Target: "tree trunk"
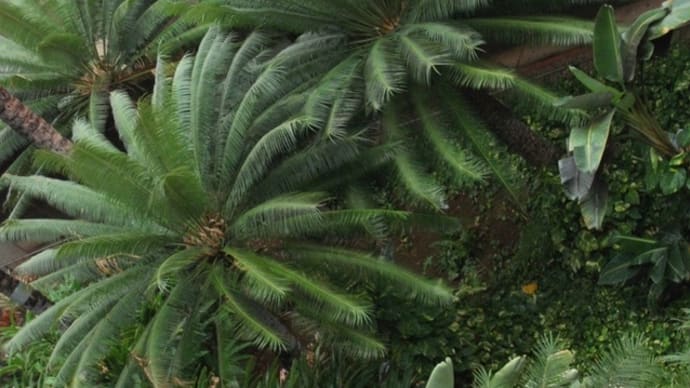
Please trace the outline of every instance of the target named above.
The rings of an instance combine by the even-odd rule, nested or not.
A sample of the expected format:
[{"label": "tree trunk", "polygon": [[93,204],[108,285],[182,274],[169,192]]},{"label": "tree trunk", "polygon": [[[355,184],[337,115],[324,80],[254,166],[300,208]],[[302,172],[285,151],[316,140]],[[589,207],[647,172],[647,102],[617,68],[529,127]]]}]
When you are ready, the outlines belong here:
[{"label": "tree trunk", "polygon": [[61,134],[50,124],[44,119],[33,112],[17,98],[10,93],[4,88],[0,87],[0,119],[4,122],[12,129],[27,138],[35,145],[40,148],[51,150],[58,153],[66,154],[71,150],[72,142]]},{"label": "tree trunk", "polygon": [[498,139],[508,146],[509,150],[519,155],[532,165],[537,166],[555,166],[559,155],[558,148],[553,144],[535,132],[522,121],[514,116],[513,112],[492,96],[484,92],[477,91],[470,93],[471,100],[477,111]]},{"label": "tree trunk", "polygon": [[[0,119],[12,129],[27,138],[38,147],[46,149],[63,154],[69,153],[72,147],[72,142],[63,136],[50,124],[40,116],[33,112],[17,98],[4,88],[0,87]],[[14,277],[4,268],[0,268],[0,292],[10,297],[12,301],[26,309],[36,313],[40,313],[52,304],[49,299],[25,283]]]},{"label": "tree trunk", "polygon": [[31,311],[36,314],[39,314],[52,305],[52,302],[46,297],[27,284],[22,282],[11,275],[4,268],[0,270],[0,293],[7,295],[14,304],[18,305],[27,310]]}]

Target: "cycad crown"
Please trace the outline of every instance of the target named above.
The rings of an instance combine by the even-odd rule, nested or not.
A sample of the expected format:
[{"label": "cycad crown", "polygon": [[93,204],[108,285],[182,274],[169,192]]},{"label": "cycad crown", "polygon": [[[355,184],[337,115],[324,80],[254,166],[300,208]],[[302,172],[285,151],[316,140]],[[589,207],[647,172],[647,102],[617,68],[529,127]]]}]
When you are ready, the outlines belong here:
[{"label": "cycad crown", "polygon": [[364,295],[350,293],[336,285],[383,278],[423,302],[447,303],[452,298],[447,290],[367,254],[323,243],[325,235],[367,228],[373,219],[401,220],[410,216],[407,212],[368,210],[327,210],[328,194],[302,191],[329,173],[361,156],[359,146],[351,137],[334,142],[313,137],[313,120],[299,109],[301,80],[290,69],[267,62],[273,54],[271,35],[257,30],[244,39],[212,29],[203,40],[195,56],[182,58],[171,81],[158,71],[153,96],[136,106],[123,91],[110,94],[115,123],[126,152],[120,151],[89,123],[78,120],[73,128],[75,144],[69,156],[42,152],[38,159],[72,178],[68,181],[38,176],[2,178],[32,197],[40,198],[75,219],[9,220],[0,231],[3,240],[27,240],[58,243],[17,268],[19,273],[42,277],[32,284],[44,289],[70,278],[84,286],[27,324],[5,347],[16,352],[59,324],[64,330],[49,363],[62,383],[89,387],[104,380],[101,367],[113,344],[126,336],[131,356],[122,370],[111,370],[111,382],[125,388],[145,376],[157,386],[188,383],[200,371],[196,367],[200,361],[226,384],[237,369],[222,362],[223,354],[205,357],[206,352],[222,352],[238,338],[275,351],[295,348],[317,329],[322,340],[347,339],[346,346],[364,357],[381,354],[383,345],[370,337],[372,305]]},{"label": "cycad crown", "polygon": [[[562,118],[573,118],[573,114],[553,107],[555,95],[521,78],[509,69],[490,64],[483,52],[487,42],[502,44],[574,45],[590,42],[592,35],[592,23],[565,17],[524,15],[520,12],[508,15],[490,1],[421,0],[413,1],[391,0],[218,0],[199,4],[196,13],[200,17],[224,15],[228,23],[240,27],[264,27],[301,34],[295,43],[273,59],[276,64],[302,68],[305,74],[313,74],[316,86],[306,105],[310,114],[320,120],[324,138],[339,138],[352,131],[361,121],[362,113],[382,114],[379,137],[401,142],[406,150],[397,154],[394,165],[398,180],[411,201],[428,208],[443,209],[447,203],[442,185],[428,173],[430,167],[460,185],[483,181],[492,174],[516,204],[522,203],[518,181],[496,147],[496,141],[473,113],[471,105],[462,96],[462,89],[503,90],[510,89],[541,106],[543,110]],[[566,0],[557,3],[562,7],[583,2]],[[432,163],[423,162],[420,153],[431,156]]]},{"label": "cycad crown", "polygon": [[[173,54],[191,42],[198,42],[207,27],[194,25],[174,16],[167,9],[171,1],[141,0],[108,0],[98,1],[48,0],[35,1],[10,0],[0,3],[0,84],[9,89],[50,121],[56,120],[61,124],[70,124],[74,116],[88,114],[92,126],[103,133],[109,116],[108,95],[112,90],[123,89],[140,94],[144,92],[152,80],[157,56]],[[0,163],[5,161],[27,145],[27,141],[9,129],[0,124]],[[26,157],[20,159],[10,171],[17,173]]]}]

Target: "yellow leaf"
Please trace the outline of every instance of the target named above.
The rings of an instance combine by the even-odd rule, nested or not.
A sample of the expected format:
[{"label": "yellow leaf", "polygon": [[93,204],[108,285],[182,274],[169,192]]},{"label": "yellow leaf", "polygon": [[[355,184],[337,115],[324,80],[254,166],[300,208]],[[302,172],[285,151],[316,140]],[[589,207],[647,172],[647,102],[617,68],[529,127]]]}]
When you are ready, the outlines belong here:
[{"label": "yellow leaf", "polygon": [[536,282],[532,282],[522,286],[522,292],[530,296],[536,294],[538,288],[538,284]]}]

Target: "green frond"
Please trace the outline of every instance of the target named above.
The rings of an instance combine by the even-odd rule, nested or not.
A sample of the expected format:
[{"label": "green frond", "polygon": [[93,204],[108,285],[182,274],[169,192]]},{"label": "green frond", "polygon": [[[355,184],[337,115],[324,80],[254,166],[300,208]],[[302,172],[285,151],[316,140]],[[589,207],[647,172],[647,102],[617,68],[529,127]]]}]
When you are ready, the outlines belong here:
[{"label": "green frond", "polygon": [[177,64],[171,85],[171,98],[172,105],[177,113],[178,125],[183,128],[189,128],[191,125],[191,108],[192,73],[194,65],[194,57],[190,55],[185,55]]},{"label": "green frond", "polygon": [[135,322],[140,308],[146,300],[140,296],[144,287],[130,289],[129,293],[122,297],[98,323],[93,329],[89,336],[88,345],[80,353],[80,360],[74,372],[74,376],[70,385],[74,387],[92,387],[101,377],[101,363],[108,355],[113,343],[117,342],[122,332]]},{"label": "green frond", "polygon": [[400,49],[396,42],[390,39],[383,38],[376,41],[369,50],[364,69],[364,78],[366,86],[366,90],[367,104],[374,110],[381,110],[392,95],[402,92],[406,88],[407,72],[404,63],[400,60],[400,56],[398,52]]},{"label": "green frond", "polygon": [[370,306],[366,301],[333,290],[325,284],[287,267],[271,259],[255,256],[254,259],[259,263],[261,263],[276,276],[282,277],[291,283],[294,291],[301,291],[304,297],[308,298],[313,307],[325,310],[329,318],[335,322],[340,322],[355,326],[359,326],[368,323],[370,320],[369,314]]},{"label": "green frond", "polygon": [[[353,216],[354,225],[360,226],[374,239],[378,241],[383,241],[390,237],[390,232],[389,223],[387,219],[377,214],[370,213],[367,209],[376,208],[373,191],[361,184],[353,184],[348,187],[344,197],[344,206],[352,211],[363,213],[363,218],[357,219]],[[338,220],[334,222],[329,220],[325,224],[330,225],[337,224],[343,221]],[[327,211],[327,217],[331,215],[332,211]]]},{"label": "green frond", "polygon": [[69,384],[73,378],[79,363],[81,355],[88,346],[93,335],[93,331],[86,335],[77,346],[61,364],[60,368],[55,378],[55,380],[65,386],[69,386]]},{"label": "green frond", "polygon": [[137,259],[125,256],[114,256],[112,257],[106,257],[93,260],[70,257],[66,259],[54,260],[49,264],[53,267],[50,273],[32,282],[31,286],[42,292],[48,292],[68,282],[84,286],[127,269],[137,264]]},{"label": "green frond", "polygon": [[489,42],[502,42],[514,44],[573,46],[591,43],[593,36],[593,22],[570,18],[556,17],[528,17],[522,16],[518,18],[504,17],[478,18],[470,18],[463,21],[469,26],[477,31]]},{"label": "green frond", "polygon": [[522,195],[523,190],[513,166],[506,162],[499,153],[496,152],[496,141],[488,130],[483,124],[469,108],[466,102],[454,91],[446,90],[439,91],[441,96],[445,109],[450,115],[452,124],[456,127],[474,153],[488,166],[494,178],[509,195],[515,204],[519,206],[523,206]]},{"label": "green frond", "polygon": [[643,387],[659,386],[661,371],[661,366],[640,335],[627,335],[612,345],[598,360],[589,377],[593,386],[623,386],[632,388]]},{"label": "green frond", "polygon": [[84,339],[88,337],[96,325],[112,308],[117,302],[117,300],[111,300],[106,303],[99,304],[98,306],[75,319],[62,334],[55,345],[48,361],[48,368],[52,368],[65,360],[78,346]]},{"label": "green frond", "polygon": [[[274,235],[285,235],[300,236],[302,230],[309,230],[321,222],[320,212],[319,208],[327,198],[323,193],[302,193],[298,194],[289,194],[273,198],[253,208],[247,210],[236,218],[229,228],[230,235],[234,235],[239,239],[262,237],[270,237]],[[298,222],[292,219],[296,216],[301,216]]]},{"label": "green frond", "polygon": [[315,124],[320,130],[326,139],[341,139],[345,137],[351,122],[358,114],[362,113],[364,86],[361,74],[363,69],[364,62],[361,55],[352,55],[342,61],[330,71],[321,79],[316,87],[309,92],[309,96],[304,108],[307,115],[314,118]]},{"label": "green frond", "polygon": [[194,264],[209,253],[208,249],[200,247],[190,247],[173,254],[166,258],[158,268],[155,277],[157,286],[162,291],[169,291],[171,284],[180,277],[180,275],[186,273],[186,269]]},{"label": "green frond", "polygon": [[234,27],[262,27],[297,33],[332,25],[333,20],[333,14],[329,14],[327,10],[332,10],[328,3],[321,3],[325,9],[320,11],[311,4],[298,3],[290,0],[278,3],[268,0],[233,0],[233,2],[218,9],[211,8],[214,14],[219,11],[224,13],[223,17]]},{"label": "green frond", "polygon": [[[76,143],[70,155],[67,168],[68,172],[83,184],[106,195],[108,198],[144,215],[150,215],[155,211],[158,220],[165,221],[163,215],[171,211],[159,200],[157,204],[154,191],[155,183],[149,171],[144,167],[124,154],[106,149],[90,141],[81,141]],[[173,226],[169,219],[167,226]]]},{"label": "green frond", "polygon": [[113,225],[123,226],[130,225],[147,225],[139,217],[106,197],[100,193],[78,184],[72,182],[38,176],[23,177],[7,174],[0,177],[0,183],[7,183],[13,188],[34,198],[42,200],[59,210],[74,218],[78,218],[93,222],[101,222]]},{"label": "green frond", "polygon": [[[318,306],[328,312],[331,320],[348,324],[354,326],[359,326],[370,322],[370,311],[371,307],[367,302],[355,298],[350,295],[343,294],[332,289],[325,284],[287,267],[274,260],[261,258],[255,255],[254,259],[261,263],[275,275],[283,278],[290,282],[294,290],[299,290],[308,298],[313,302],[314,306]],[[226,253],[232,255],[232,253],[226,250]]]},{"label": "green frond", "polygon": [[288,248],[290,253],[298,262],[302,260],[321,265],[328,263],[331,270],[337,268],[352,270],[357,269],[363,275],[374,274],[394,284],[397,288],[405,290],[410,296],[424,303],[449,304],[453,299],[453,294],[448,288],[437,282],[432,282],[422,278],[392,263],[385,261],[364,253],[346,249],[303,244],[291,244]]},{"label": "green frond", "polygon": [[[265,108],[268,103],[271,99],[277,100],[282,96],[285,91],[286,85],[284,75],[286,70],[279,67],[270,67],[261,74],[251,86],[234,112],[232,124],[228,132],[223,153],[223,160],[222,169],[228,177],[220,182],[222,188],[227,184],[229,179],[237,173],[241,159],[244,154],[245,142],[247,133],[253,121],[261,110],[260,108]],[[273,97],[268,98],[269,94]],[[262,100],[262,104],[258,103]]]},{"label": "green frond", "polygon": [[414,105],[416,112],[420,119],[424,136],[433,148],[434,157],[438,158],[444,165],[449,167],[453,177],[459,185],[468,182],[479,182],[484,181],[489,172],[485,164],[469,153],[462,149],[442,126],[449,126],[438,117],[435,117],[428,104],[432,97],[423,90],[414,89],[413,96]]},{"label": "green frond", "polygon": [[213,321],[214,325],[216,357],[216,361],[215,365],[218,372],[218,376],[221,380],[221,386],[226,386],[230,387],[236,381],[246,375],[246,370],[242,367],[247,357],[243,353],[247,346],[237,339],[234,334],[230,325],[219,316]]},{"label": "green frond", "polygon": [[331,228],[336,232],[339,226],[363,226],[378,221],[386,224],[386,229],[398,230],[402,231],[405,227],[416,226],[422,227],[426,230],[435,230],[441,232],[450,232],[458,230],[460,226],[459,221],[453,217],[436,214],[430,214],[396,210],[381,209],[370,207],[371,208],[347,209],[325,211],[321,213],[325,232]]},{"label": "green frond", "polygon": [[74,142],[87,141],[99,146],[110,151],[117,152],[118,150],[105,136],[104,134],[100,132],[89,122],[83,119],[77,118],[72,125],[72,141]]},{"label": "green frond", "polygon": [[132,230],[126,232],[118,233],[102,234],[97,236],[84,238],[77,240],[64,243],[58,248],[57,259],[59,260],[72,257],[84,259],[104,257],[116,255],[130,256],[134,258],[139,258],[148,256],[176,241],[175,239],[170,236],[155,234],[147,234],[144,232]]},{"label": "green frond", "polygon": [[509,92],[514,95],[514,99],[519,106],[525,104],[530,104],[532,110],[537,110],[545,116],[551,119],[569,123],[570,126],[579,126],[586,120],[587,116],[586,112],[580,110],[560,108],[557,104],[561,97],[546,89],[524,79],[515,77],[513,88]]},{"label": "green frond", "polygon": [[324,343],[338,343],[338,351],[342,351],[345,354],[350,355],[358,359],[369,360],[374,360],[382,358],[386,353],[386,346],[374,336],[374,333],[368,333],[360,329],[356,330],[340,325],[328,325],[321,322]]},{"label": "green frond", "polygon": [[297,118],[288,121],[271,130],[259,139],[254,146],[248,153],[238,170],[237,176],[230,191],[225,207],[226,213],[230,213],[245,197],[252,186],[268,173],[269,169],[274,161],[283,155],[291,153],[302,139],[304,140],[305,135],[311,132],[308,121],[304,118]]},{"label": "green frond", "polygon": [[[414,159],[409,150],[400,150],[394,155],[393,159],[398,176],[399,182],[405,189],[417,202],[436,209],[442,209],[446,207],[446,198],[442,187],[433,179],[429,173],[425,172],[421,166],[420,162]],[[390,135],[393,140],[399,140],[409,144],[399,125],[398,117],[396,113],[393,109],[386,109],[384,113],[382,121],[385,131]]]},{"label": "green frond", "polygon": [[270,313],[257,306],[241,295],[234,280],[229,276],[223,274],[219,271],[215,271],[211,276],[211,280],[214,288],[223,299],[225,308],[229,317],[234,321],[237,326],[238,334],[251,342],[260,348],[268,348],[272,350],[277,350],[286,349],[287,338],[282,333],[284,329],[281,323],[276,320]]},{"label": "green frond", "polygon": [[[155,111],[159,112],[166,107],[169,103],[168,99],[170,91],[171,81],[168,76],[167,70],[170,65],[168,57],[161,53],[157,54],[156,62],[154,84],[151,96],[151,103]],[[129,102],[125,101],[125,109],[129,108]],[[111,94],[111,107],[112,105],[112,92]],[[113,106],[113,116],[115,109]],[[130,123],[130,129],[132,126]]]},{"label": "green frond", "polygon": [[151,267],[161,260],[142,260],[142,264],[131,267],[126,270],[113,275],[96,282],[77,292],[78,297],[74,301],[64,308],[61,314],[61,319],[66,320],[72,320],[96,306],[114,299],[119,299],[133,289],[141,286],[148,285],[153,271]]},{"label": "green frond", "polygon": [[24,262],[19,265],[14,269],[15,273],[25,276],[27,275],[32,276],[40,276],[45,275],[59,268],[60,267],[55,265],[55,258],[57,253],[57,249],[52,248],[50,249],[46,249],[37,254],[34,255]]},{"label": "green frond", "polygon": [[135,103],[131,99],[127,93],[123,91],[113,91],[110,95],[110,105],[112,108],[113,119],[120,138],[124,145],[128,155],[141,163],[145,163],[142,154],[144,152],[137,143],[135,133],[138,126],[138,114]]},{"label": "green frond", "polygon": [[543,337],[539,342],[535,351],[535,356],[533,360],[527,367],[523,376],[524,386],[528,388],[533,388],[549,386],[557,387],[562,386],[569,386],[576,378],[569,372],[574,359],[574,354],[568,350],[563,350],[565,347],[563,342],[558,339],[554,339],[550,334]]},{"label": "green frond", "polygon": [[14,219],[12,220],[6,220],[0,227],[0,241],[30,241],[47,243],[64,239],[66,240],[91,236],[121,232],[123,230],[119,227],[90,222],[75,220],[43,219]]},{"label": "green frond", "polygon": [[[339,175],[338,183],[344,182],[343,173],[363,172],[379,163],[364,163],[358,168],[346,168],[338,171],[349,163],[356,163],[362,156],[358,142],[352,138],[346,138],[333,141],[325,141],[287,158],[278,165],[274,167],[271,171],[255,189],[252,194],[260,200],[296,191],[304,187],[311,187],[320,178]],[[387,151],[385,161],[389,161],[392,153]]]},{"label": "green frond", "polygon": [[477,63],[455,63],[447,68],[447,74],[454,83],[461,86],[476,89],[496,89],[500,90],[509,88],[513,86],[515,82],[515,75],[512,70],[496,67],[479,62]]},{"label": "green frond", "polygon": [[522,376],[522,372],[526,362],[526,356],[520,356],[514,358],[504,365],[495,374],[481,367],[477,369],[473,372],[473,388],[496,388],[515,387]]},{"label": "green frond", "polygon": [[106,122],[110,113],[110,108],[108,94],[107,92],[99,90],[93,90],[89,99],[89,105],[88,118],[91,125],[98,133],[104,133],[106,129]]},{"label": "green frond", "polygon": [[203,279],[198,279],[186,277],[175,286],[163,305],[157,312],[152,322],[145,355],[148,361],[149,377],[155,386],[172,386],[174,381],[185,381],[182,371],[175,363],[177,346],[185,334],[182,329],[189,320],[197,319],[195,312],[202,301],[199,300],[200,287],[194,287],[194,282],[203,282]]},{"label": "green frond", "polygon": [[57,328],[58,321],[64,310],[82,295],[85,291],[83,290],[67,296],[24,325],[10,340],[3,345],[3,349],[6,353],[11,354],[24,350],[24,349],[45,336],[49,332]]},{"label": "green frond", "polygon": [[432,74],[437,75],[440,73],[439,68],[450,64],[451,60],[447,52],[438,45],[418,38],[411,34],[400,36],[400,50],[403,57],[404,57],[412,79],[418,83],[426,85],[430,84],[432,78]]},{"label": "green frond", "polygon": [[191,125],[189,129],[194,149],[194,155],[198,162],[200,173],[205,187],[213,187],[214,183],[209,182],[214,180],[216,155],[222,149],[216,146],[219,140],[215,129],[218,125],[219,116],[224,113],[218,109],[218,100],[222,98],[221,91],[217,86],[218,80],[225,75],[232,62],[235,51],[234,35],[222,35],[217,27],[212,27],[202,41],[199,47],[192,72],[191,103]]},{"label": "green frond", "polygon": [[0,163],[4,163],[6,162],[21,149],[22,149],[28,145],[29,141],[15,131],[7,127],[3,124],[0,124],[0,147]]},{"label": "green frond", "polygon": [[127,361],[124,367],[120,372],[115,385],[116,388],[129,388],[145,381],[150,381],[146,376],[149,372],[147,365],[142,363],[145,359],[146,346],[151,332],[152,322],[150,321],[142,327],[141,332],[130,352],[130,356]]},{"label": "green frond", "polygon": [[445,50],[451,54],[453,60],[472,61],[476,60],[478,55],[479,47],[484,43],[480,36],[477,32],[472,30],[461,24],[445,22],[445,23],[438,22],[434,23],[422,23],[405,26],[403,30],[405,34],[421,35],[431,41],[439,43]]},{"label": "green frond", "polygon": [[256,75],[254,67],[258,65],[257,60],[264,51],[271,45],[273,39],[270,33],[259,30],[254,30],[241,43],[240,47],[236,51],[222,85],[221,110],[224,114],[233,109],[241,102],[244,95]]},{"label": "green frond", "polygon": [[0,10],[0,35],[11,40],[30,48],[33,48],[41,42],[46,35],[50,33],[49,29],[50,25],[43,23],[31,16],[30,12],[35,10],[12,4],[5,2]]},{"label": "green frond", "polygon": [[231,256],[236,266],[244,273],[243,284],[244,291],[252,298],[261,303],[265,303],[269,305],[279,305],[291,290],[289,282],[271,272],[270,263],[270,258],[262,257],[248,250],[236,248],[226,247],[225,252]]},{"label": "green frond", "polygon": [[407,18],[413,22],[431,21],[446,20],[459,13],[470,13],[488,5],[489,0],[468,0],[464,1],[446,0],[422,0],[415,3]]}]

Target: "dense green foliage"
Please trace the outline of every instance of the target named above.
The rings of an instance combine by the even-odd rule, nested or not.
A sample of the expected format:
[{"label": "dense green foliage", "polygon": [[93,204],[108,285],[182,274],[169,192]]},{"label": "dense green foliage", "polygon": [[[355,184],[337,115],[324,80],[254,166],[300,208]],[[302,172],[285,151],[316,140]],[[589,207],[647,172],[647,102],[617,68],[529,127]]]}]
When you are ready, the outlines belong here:
[{"label": "dense green foliage", "polygon": [[[536,0],[515,11],[502,2],[313,0],[307,1],[207,0],[177,20],[192,2],[140,0],[72,3],[50,0],[30,8],[8,1],[0,18],[25,21],[24,29],[2,31],[2,43],[15,50],[7,55],[3,82],[22,95],[53,105],[51,119],[83,115],[72,123],[73,150],[66,154],[39,152],[34,164],[50,176],[3,175],[0,184],[62,212],[56,219],[9,218],[0,228],[0,240],[34,240],[50,245],[15,270],[42,291],[60,290],[54,306],[19,329],[5,328],[7,364],[0,374],[17,385],[70,386],[359,387],[419,385],[439,360],[450,357],[440,371],[466,385],[488,386],[504,377],[530,387],[547,378],[565,384],[587,375],[581,386],[602,386],[611,381],[627,386],[636,380],[610,380],[605,371],[628,378],[632,373],[657,367],[658,356],[688,349],[688,336],[674,324],[690,297],[684,293],[690,266],[678,266],[687,256],[687,155],[663,159],[627,135],[625,125],[610,114],[579,131],[607,132],[595,156],[577,165],[609,182],[596,230],[563,195],[556,165],[540,170],[505,152],[466,99],[468,89],[508,92],[498,99],[522,98],[529,108],[524,118],[538,133],[557,144],[565,144],[568,126],[584,116],[552,105],[556,95],[486,61],[482,49],[498,44],[582,44],[592,39],[591,23],[565,18],[527,16],[545,4]],[[690,142],[690,113],[677,107],[690,101],[690,52],[676,46],[669,56],[636,71],[644,81],[636,97],[683,148]],[[603,54],[595,36],[595,66],[603,77],[622,83],[618,59]],[[238,29],[229,34],[214,26],[193,53],[180,58],[166,56],[201,36],[211,18]],[[619,35],[610,8],[604,8],[596,24],[619,49]],[[466,226],[458,232],[455,219],[395,209],[420,206],[456,215]],[[646,254],[623,245],[621,235],[630,236],[665,254]],[[428,281],[396,264],[447,280],[453,289]],[[549,3],[549,11],[597,1],[565,0]],[[582,93],[573,79],[558,86],[565,95]],[[685,377],[684,366],[675,365],[663,379]],[[20,69],[48,70],[65,65],[69,72],[27,73]],[[555,332],[560,340],[541,337],[543,332]],[[28,39],[44,32],[38,43]],[[532,362],[523,358],[536,349]],[[22,141],[8,142],[14,151]]]},{"label": "dense green foliage", "polygon": [[[86,386],[102,383],[128,387],[148,379],[155,385],[192,384],[205,369],[227,386],[241,376],[242,369],[228,360],[240,339],[262,350],[294,352],[312,342],[336,343],[364,359],[381,355],[385,346],[375,339],[370,297],[353,286],[361,282],[394,284],[419,303],[447,304],[453,296],[445,289],[368,254],[338,246],[332,235],[362,231],[375,220],[388,220],[390,225],[415,216],[407,212],[370,209],[338,209],[326,192],[317,192],[339,168],[354,163],[366,151],[353,140],[321,142],[313,138],[313,120],[294,105],[305,97],[292,91],[300,84],[294,74],[265,64],[265,52],[272,42],[269,35],[257,31],[242,41],[213,29],[203,40],[195,57],[187,56],[180,63],[171,79],[159,72],[152,97],[136,104],[119,90],[110,94],[115,124],[127,152],[120,151],[89,123],[77,121],[73,129],[74,147],[68,156],[42,152],[41,161],[72,180],[5,175],[2,179],[32,197],[41,199],[76,219],[21,219],[6,221],[0,230],[2,240],[29,240],[54,244],[16,269],[21,274],[40,277],[33,285],[49,289],[71,278],[83,286],[23,327],[4,347],[11,353],[18,352],[60,325],[65,328],[49,359],[49,365],[57,374],[57,385]],[[118,357],[109,343],[122,340],[131,356]]]}]

